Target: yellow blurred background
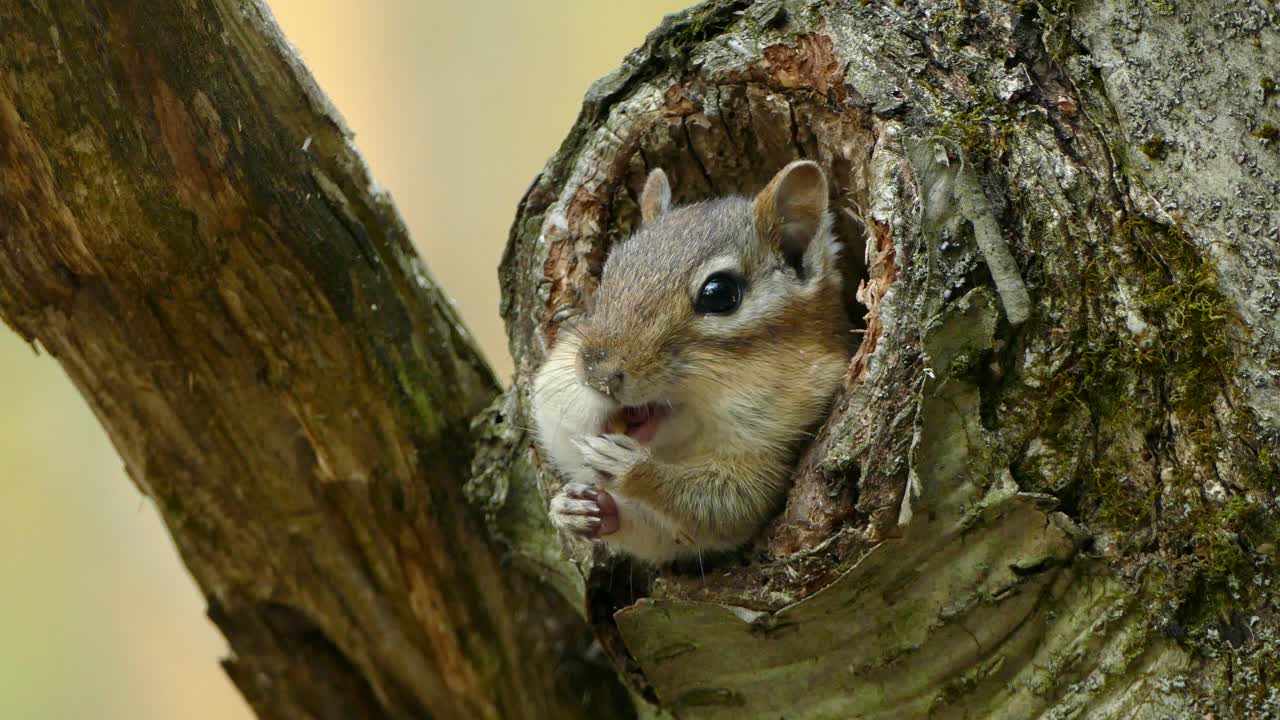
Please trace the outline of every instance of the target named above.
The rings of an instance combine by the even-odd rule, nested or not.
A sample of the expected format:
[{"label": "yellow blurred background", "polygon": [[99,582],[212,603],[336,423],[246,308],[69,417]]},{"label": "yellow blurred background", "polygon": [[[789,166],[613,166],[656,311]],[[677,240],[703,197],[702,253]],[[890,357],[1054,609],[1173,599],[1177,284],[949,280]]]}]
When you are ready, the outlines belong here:
[{"label": "yellow blurred background", "polygon": [[[664,15],[687,5],[686,0],[445,2],[416,0],[270,0],[278,21],[351,126],[376,178],[391,192],[430,268],[454,299],[493,365],[505,379],[511,369],[498,312],[497,264],[518,199],[571,125],[588,84],[614,67]],[[0,324],[0,683],[0,719],[237,720],[251,715],[217,663],[227,647],[204,615],[204,605],[150,504],[129,482],[106,436],[54,361],[34,352]]]}]

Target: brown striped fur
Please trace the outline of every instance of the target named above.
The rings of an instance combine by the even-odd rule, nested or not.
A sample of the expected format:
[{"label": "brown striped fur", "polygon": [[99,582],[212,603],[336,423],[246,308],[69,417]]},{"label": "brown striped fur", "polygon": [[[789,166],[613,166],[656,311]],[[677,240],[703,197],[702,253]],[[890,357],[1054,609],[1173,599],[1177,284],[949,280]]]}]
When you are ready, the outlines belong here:
[{"label": "brown striped fur", "polygon": [[[816,164],[801,162],[786,166],[756,198],[728,197],[669,210],[670,188],[660,169],[649,176],[641,203],[646,224],[610,252],[591,308],[559,340],[534,382],[533,402],[540,446],[568,481],[597,485],[617,501],[620,528],[603,540],[648,561],[665,562],[709,550],[728,550],[744,544],[781,508],[797,453],[825,412],[846,371],[849,356],[848,325],[842,305],[836,246],[831,236],[826,183]],[[649,403],[674,407],[651,444],[641,446],[625,436],[604,435],[605,419],[622,407]],[[708,275],[718,270],[738,273],[746,282],[738,311],[725,316],[699,315],[694,309],[695,295]],[[590,522],[573,513],[587,506],[557,498],[552,507],[557,525],[589,535]]]}]

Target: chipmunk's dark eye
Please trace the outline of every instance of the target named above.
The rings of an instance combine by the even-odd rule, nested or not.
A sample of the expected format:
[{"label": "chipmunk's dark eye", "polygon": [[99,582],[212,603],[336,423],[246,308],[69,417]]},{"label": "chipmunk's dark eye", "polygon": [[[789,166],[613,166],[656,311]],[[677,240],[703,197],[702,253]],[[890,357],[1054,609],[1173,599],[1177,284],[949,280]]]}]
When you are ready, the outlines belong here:
[{"label": "chipmunk's dark eye", "polygon": [[695,311],[702,314],[729,314],[737,309],[741,301],[742,293],[741,284],[738,278],[728,273],[716,273],[707,278],[700,290],[694,304]]}]

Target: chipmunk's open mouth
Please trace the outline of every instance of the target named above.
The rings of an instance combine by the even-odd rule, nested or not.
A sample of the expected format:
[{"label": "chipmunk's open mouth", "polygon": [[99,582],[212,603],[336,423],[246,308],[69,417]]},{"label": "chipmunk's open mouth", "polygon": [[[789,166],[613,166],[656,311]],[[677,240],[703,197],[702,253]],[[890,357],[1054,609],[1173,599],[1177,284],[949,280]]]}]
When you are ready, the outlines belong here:
[{"label": "chipmunk's open mouth", "polygon": [[650,402],[650,404],[638,406],[625,406],[611,414],[606,422],[604,431],[610,433],[618,433],[625,434],[641,443],[648,443],[652,441],[662,422],[670,414],[670,407]]}]

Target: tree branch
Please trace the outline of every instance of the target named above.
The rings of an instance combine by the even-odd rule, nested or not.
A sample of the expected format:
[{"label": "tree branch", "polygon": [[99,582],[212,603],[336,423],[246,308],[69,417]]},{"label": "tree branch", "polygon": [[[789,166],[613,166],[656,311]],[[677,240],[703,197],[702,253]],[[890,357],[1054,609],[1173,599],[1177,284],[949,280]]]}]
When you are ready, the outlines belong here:
[{"label": "tree branch", "polygon": [[154,500],[234,653],[226,668],[261,717],[575,717],[582,710],[564,675],[545,671],[586,641],[580,621],[553,596],[506,570],[462,497],[471,462],[470,420],[496,396],[497,384],[447,301],[415,254],[390,200],[373,185],[345,127],[280,35],[263,3],[223,0],[177,3],[141,1],[78,4],[0,3],[0,269],[0,314],[19,333],[57,357],[103,423],[137,486]]},{"label": "tree branch", "polygon": [[[1277,346],[1275,87],[1265,53],[1280,42],[1275,9],[1253,0],[1208,3],[1107,0],[715,1],[669,17],[616,72],[592,87],[576,125],[520,205],[501,271],[516,382],[503,396],[405,239],[403,227],[260,5],[214,0],[183,4],[96,1],[61,13],[0,1],[7,40],[0,49],[0,316],[57,356],[104,422],[136,483],[156,501],[235,652],[230,671],[262,716],[606,717],[667,710],[681,717],[1153,717],[1274,715],[1280,608],[1271,578],[1280,537]],[[837,407],[802,459],[787,509],[739,559],[696,575],[636,568],[551,532],[544,505],[557,483],[529,446],[525,385],[563,321],[589,301],[604,256],[636,226],[636,194],[652,166],[669,172],[677,202],[758,189],[778,167],[803,155],[826,168],[848,264],[849,306],[866,324]],[[584,616],[633,696],[591,662]]]}]

